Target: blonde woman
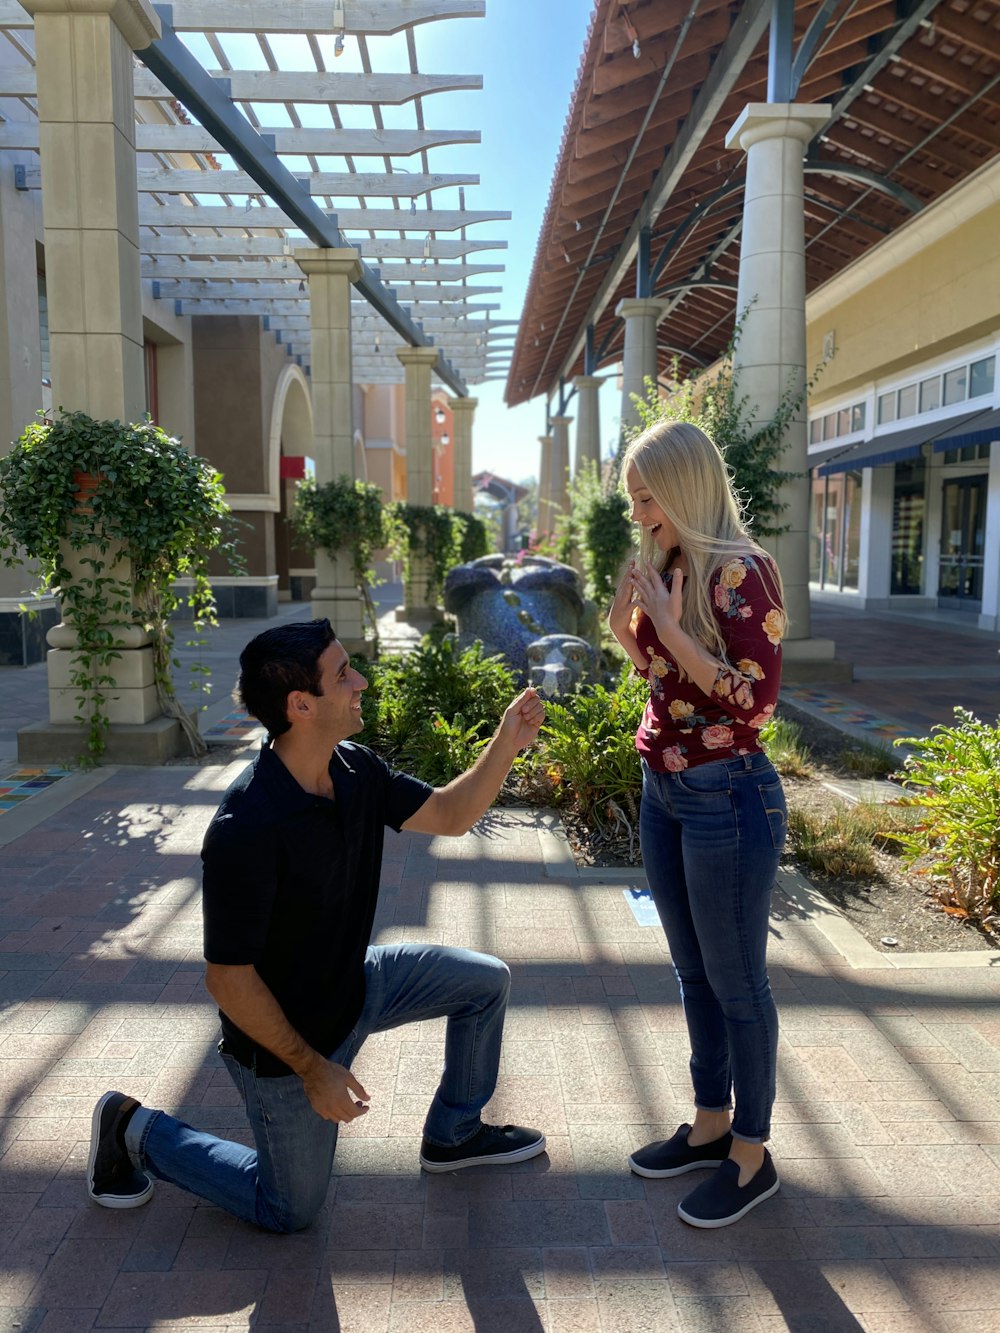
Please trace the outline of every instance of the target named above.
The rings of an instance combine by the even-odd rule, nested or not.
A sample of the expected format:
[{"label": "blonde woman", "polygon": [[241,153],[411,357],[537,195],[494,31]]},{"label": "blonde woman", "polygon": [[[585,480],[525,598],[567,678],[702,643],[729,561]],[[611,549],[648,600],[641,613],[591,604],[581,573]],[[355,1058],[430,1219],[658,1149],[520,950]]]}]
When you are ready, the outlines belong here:
[{"label": "blonde woman", "polygon": [[631,1170],[647,1178],[671,1177],[706,1167],[715,1170],[677,1205],[681,1219],[704,1229],[730,1225],[777,1191],[780,1183],[767,1148],[775,1089],[777,1018],[766,968],[769,904],[787,824],[781,783],[758,738],[778,699],[784,619],[780,573],[772,560],[748,535],[723,457],[705,433],[689,423],[663,422],[647,430],[628,447],[623,468],[633,521],[641,526],[640,555],[625,572],[610,612],[609,627],[651,689],[636,739],[644,770],[640,833],[645,870],[679,980],[690,1042],[695,1111],[692,1124],[682,1124],[671,1138],[639,1148],[630,1159]]}]

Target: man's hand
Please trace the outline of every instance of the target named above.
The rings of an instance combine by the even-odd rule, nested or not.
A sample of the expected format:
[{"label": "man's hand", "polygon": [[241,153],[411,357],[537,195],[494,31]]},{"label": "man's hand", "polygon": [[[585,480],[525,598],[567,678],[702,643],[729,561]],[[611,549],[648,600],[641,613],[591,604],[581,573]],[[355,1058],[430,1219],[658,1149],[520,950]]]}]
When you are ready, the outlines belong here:
[{"label": "man's hand", "polygon": [[371,1100],[364,1088],[349,1070],[342,1066],[319,1057],[302,1077],[305,1091],[313,1108],[322,1118],[339,1123],[346,1123],[366,1113],[369,1108],[365,1103]]},{"label": "man's hand", "polygon": [[517,750],[523,749],[534,741],[543,722],[545,713],[543,701],[535,689],[529,687],[516,697],[506,709],[497,734],[506,743],[513,744]]}]

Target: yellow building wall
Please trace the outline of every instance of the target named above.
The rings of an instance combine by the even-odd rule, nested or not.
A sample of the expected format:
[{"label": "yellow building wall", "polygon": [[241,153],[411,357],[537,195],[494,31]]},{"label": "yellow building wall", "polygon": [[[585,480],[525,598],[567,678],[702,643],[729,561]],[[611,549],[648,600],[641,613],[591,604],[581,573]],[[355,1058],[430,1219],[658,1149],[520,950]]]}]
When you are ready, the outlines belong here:
[{"label": "yellow building wall", "polygon": [[825,335],[834,332],[836,355],[823,369],[809,400],[814,407],[870,383],[873,378],[889,376],[994,332],[1000,322],[1000,202],[954,228],[948,235],[924,247],[922,251],[870,282],[861,291],[811,319],[807,305],[807,368],[821,363]]}]

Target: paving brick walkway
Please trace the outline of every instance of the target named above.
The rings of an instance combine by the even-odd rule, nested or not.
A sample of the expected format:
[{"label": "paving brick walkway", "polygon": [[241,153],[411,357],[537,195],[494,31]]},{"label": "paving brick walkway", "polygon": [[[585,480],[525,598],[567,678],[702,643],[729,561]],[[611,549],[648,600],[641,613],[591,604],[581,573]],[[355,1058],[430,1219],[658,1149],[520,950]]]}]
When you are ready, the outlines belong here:
[{"label": "paving brick walkway", "polygon": [[[426,1023],[372,1039],[356,1067],[373,1100],[370,1113],[342,1133],[327,1205],[317,1224],[295,1237],[270,1237],[162,1183],[148,1208],[119,1214],[89,1205],[82,1190],[92,1102],[115,1085],[212,1130],[243,1136],[241,1109],[215,1052],[217,1018],[203,989],[197,851],[212,808],[249,753],[235,745],[207,767],[123,768],[67,778],[0,819],[0,1093],[0,1331],[76,1333],[92,1329],[307,1330],[510,1333],[667,1330],[870,1330],[874,1333],[977,1333],[1000,1323],[1000,955],[887,958],[858,946],[848,925],[801,892],[777,893],[772,918],[772,974],[782,1028],[773,1148],[783,1183],[780,1194],[731,1229],[695,1232],[676,1219],[675,1205],[692,1181],[641,1181],[626,1170],[628,1151],[689,1115],[686,1036],[663,937],[630,910],[626,880],[576,874],[554,848],[550,824],[533,811],[499,810],[461,840],[389,835],[376,939],[444,941],[495,951],[510,963],[514,979],[499,1090],[487,1114],[544,1128],[548,1155],[512,1168],[424,1177],[417,1166],[420,1127],[442,1058],[442,1024]],[[243,642],[256,627],[243,623],[230,636]]]}]

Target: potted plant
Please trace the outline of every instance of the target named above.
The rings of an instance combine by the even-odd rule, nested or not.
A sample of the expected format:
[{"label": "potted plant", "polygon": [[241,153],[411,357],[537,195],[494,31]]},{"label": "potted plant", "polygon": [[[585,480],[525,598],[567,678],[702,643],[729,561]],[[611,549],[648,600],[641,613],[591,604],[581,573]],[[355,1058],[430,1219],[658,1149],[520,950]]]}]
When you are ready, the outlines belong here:
[{"label": "potted plant", "polygon": [[370,591],[380,583],[374,572],[374,556],[377,551],[386,550],[392,559],[405,558],[407,533],[400,523],[394,507],[385,505],[381,489],[376,485],[342,475],[335,480],[320,485],[309,477],[299,483],[290,520],[300,540],[312,549],[322,549],[333,558],[344,553],[350,561],[351,573],[362,599],[365,615],[372,637],[372,653],[377,658],[379,651],[376,610]]},{"label": "potted plant", "polygon": [[[65,618],[77,633],[70,683],[78,690],[79,721],[86,729],[87,758],[94,763],[105,750],[108,724],[106,689],[116,683],[108,668],[121,651],[123,635],[140,627],[151,637],[157,690],[162,712],[179,720],[195,754],[206,749],[194,722],[177,699],[171,678],[173,635],[169,617],[185,603],[197,628],[216,623],[214,599],[208,577],[209,556],[216,551],[235,559],[234,522],[225,501],[221,475],[149,419],[139,423],[99,420],[74,410],[49,421],[42,415],[29,425],[0,464],[0,555],[8,566],[38,560],[43,591],[59,596]],[[191,580],[191,592],[185,598],[174,589],[177,579]]]}]

